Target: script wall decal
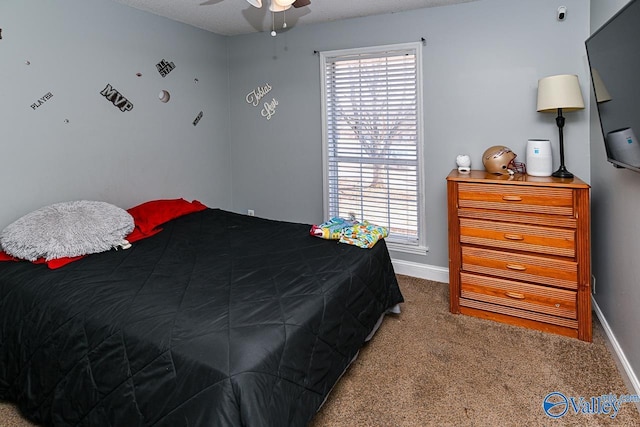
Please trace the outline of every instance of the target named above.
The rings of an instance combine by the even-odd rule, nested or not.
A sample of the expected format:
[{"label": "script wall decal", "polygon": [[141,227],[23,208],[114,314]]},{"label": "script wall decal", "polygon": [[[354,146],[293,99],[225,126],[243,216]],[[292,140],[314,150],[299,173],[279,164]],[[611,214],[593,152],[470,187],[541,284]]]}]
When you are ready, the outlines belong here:
[{"label": "script wall decal", "polygon": [[274,98],[269,102],[265,102],[261,112],[262,117],[264,117],[268,120],[270,120],[273,115],[275,114],[277,106],[278,106],[278,101]]},{"label": "script wall decal", "polygon": [[[272,86],[268,83],[264,85],[258,87],[247,94],[245,98],[246,102],[251,105],[255,107],[260,106],[261,100],[272,90]],[[271,119],[275,113],[278,105],[278,101],[274,98],[269,101],[267,101],[262,104],[261,115],[263,117],[267,120]]]}]

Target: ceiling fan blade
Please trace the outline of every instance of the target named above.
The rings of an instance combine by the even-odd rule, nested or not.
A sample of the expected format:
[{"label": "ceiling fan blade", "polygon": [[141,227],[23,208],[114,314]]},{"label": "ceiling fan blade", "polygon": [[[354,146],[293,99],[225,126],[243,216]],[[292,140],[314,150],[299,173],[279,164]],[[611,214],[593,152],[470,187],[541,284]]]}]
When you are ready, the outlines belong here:
[{"label": "ceiling fan blade", "polygon": [[297,0],[292,4],[294,8],[298,8],[306,6],[307,6],[312,2],[309,0]]}]

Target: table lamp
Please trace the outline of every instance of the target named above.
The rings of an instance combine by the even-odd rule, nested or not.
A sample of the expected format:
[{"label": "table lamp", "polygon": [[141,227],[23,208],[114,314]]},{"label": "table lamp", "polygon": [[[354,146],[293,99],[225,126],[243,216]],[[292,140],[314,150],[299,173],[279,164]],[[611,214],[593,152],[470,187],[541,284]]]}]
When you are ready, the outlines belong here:
[{"label": "table lamp", "polygon": [[538,82],[537,112],[557,112],[556,122],[559,132],[560,166],[558,170],[552,173],[552,176],[562,178],[572,178],[573,174],[566,169],[564,162],[564,153],[563,130],[565,119],[563,116],[563,111],[573,111],[585,108],[577,75],[555,75],[540,79]]}]

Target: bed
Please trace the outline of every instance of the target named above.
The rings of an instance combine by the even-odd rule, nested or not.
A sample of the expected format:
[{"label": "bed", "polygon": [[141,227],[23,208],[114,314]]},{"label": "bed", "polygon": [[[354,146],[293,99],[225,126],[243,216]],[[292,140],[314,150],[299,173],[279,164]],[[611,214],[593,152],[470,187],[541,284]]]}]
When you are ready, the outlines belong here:
[{"label": "bed", "polygon": [[25,416],[38,423],[59,426],[302,426],[307,425],[384,315],[403,301],[384,239],[369,250],[309,236],[309,225],[251,217],[217,209],[208,208],[174,218],[162,225],[162,231],[133,243],[132,247],[89,255],[56,269],[29,262],[0,262],[0,399],[16,402]]}]

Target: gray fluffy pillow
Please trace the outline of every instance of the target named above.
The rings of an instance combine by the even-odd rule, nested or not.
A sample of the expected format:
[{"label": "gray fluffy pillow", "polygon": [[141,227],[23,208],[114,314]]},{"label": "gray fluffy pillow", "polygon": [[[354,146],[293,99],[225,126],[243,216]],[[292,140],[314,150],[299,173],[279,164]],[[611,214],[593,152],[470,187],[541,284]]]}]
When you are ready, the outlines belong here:
[{"label": "gray fluffy pillow", "polygon": [[105,202],[83,200],[57,203],[36,210],[20,218],[5,228],[0,235],[0,244],[6,253],[17,258],[33,261],[43,257],[46,261],[64,257],[71,257],[106,251],[122,243],[124,238],[134,229],[134,218],[125,210]]}]

